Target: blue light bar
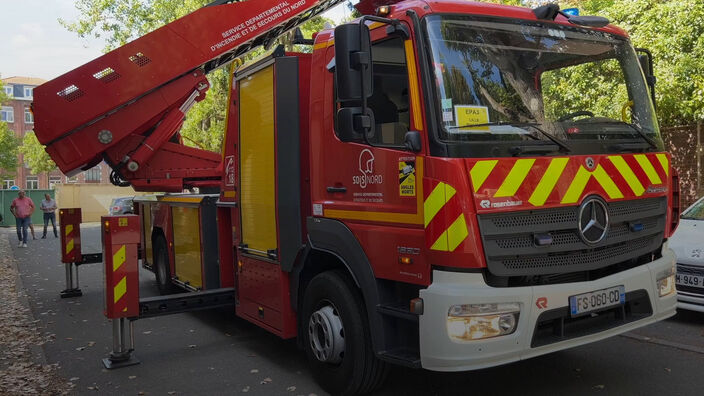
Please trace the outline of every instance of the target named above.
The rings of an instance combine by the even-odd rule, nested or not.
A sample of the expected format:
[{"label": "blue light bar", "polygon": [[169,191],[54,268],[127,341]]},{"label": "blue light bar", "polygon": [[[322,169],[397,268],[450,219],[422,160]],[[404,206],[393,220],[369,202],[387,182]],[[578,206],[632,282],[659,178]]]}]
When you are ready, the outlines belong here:
[{"label": "blue light bar", "polygon": [[577,8],[570,8],[562,10],[562,13],[572,16],[579,16],[579,9]]}]

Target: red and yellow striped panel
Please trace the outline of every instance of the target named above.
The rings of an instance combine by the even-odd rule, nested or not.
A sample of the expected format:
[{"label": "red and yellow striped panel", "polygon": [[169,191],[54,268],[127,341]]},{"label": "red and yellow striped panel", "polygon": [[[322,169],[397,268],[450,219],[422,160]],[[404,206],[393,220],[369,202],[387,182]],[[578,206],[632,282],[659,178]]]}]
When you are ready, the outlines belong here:
[{"label": "red and yellow striped panel", "polygon": [[112,261],[114,277],[113,279],[118,281],[113,286],[113,298],[114,308],[116,312],[120,311],[127,312],[127,298],[123,298],[127,292],[127,272],[119,270],[126,261],[126,246],[122,245],[113,255]]},{"label": "red and yellow striped panel", "polygon": [[66,245],[65,246],[65,255],[67,255],[73,251],[74,247],[74,241],[72,233],[74,228],[72,224],[69,224],[65,226]]},{"label": "red and yellow striped panel", "polygon": [[424,192],[427,192],[424,198],[424,224],[426,231],[426,240],[428,244],[428,248],[432,250],[453,252],[468,237],[468,231],[465,216],[462,210],[460,198],[457,194],[457,190],[447,183],[429,179],[424,180]]},{"label": "red and yellow striped panel", "polygon": [[653,196],[664,195],[667,191],[670,168],[669,155],[662,153],[652,154],[601,155],[567,157],[513,158],[478,160],[467,160],[470,178],[478,210],[501,209],[511,209],[578,204],[586,196],[596,194],[608,200],[633,199],[644,196]]}]

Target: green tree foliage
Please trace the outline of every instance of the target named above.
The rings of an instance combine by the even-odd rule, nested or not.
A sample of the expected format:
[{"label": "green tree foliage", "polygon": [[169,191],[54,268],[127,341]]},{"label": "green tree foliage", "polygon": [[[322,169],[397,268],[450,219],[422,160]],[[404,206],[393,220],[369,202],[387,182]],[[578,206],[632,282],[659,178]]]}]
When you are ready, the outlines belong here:
[{"label": "green tree foliage", "polygon": [[[75,5],[79,13],[78,21],[60,21],[64,27],[82,37],[92,36],[105,39],[107,44],[104,51],[109,51],[150,32],[213,1],[211,0],[76,0]],[[227,74],[230,68],[223,68],[207,75],[211,86],[204,100],[196,104],[189,112],[180,132],[185,144],[212,151],[220,151],[225,125],[229,84]],[[303,35],[309,38],[313,32],[320,31],[327,20],[318,16],[302,26]],[[279,42],[287,46],[287,50],[310,51],[309,47],[291,45],[293,33],[289,33]],[[245,60],[264,53],[261,49],[248,54]]]},{"label": "green tree foliage", "polygon": [[582,1],[571,0],[560,3],[563,7],[570,6],[579,7],[583,14],[606,16],[615,24],[628,32],[635,47],[649,48],[653,53],[655,74],[657,78],[656,97],[658,106],[657,114],[662,126],[668,126],[692,124],[704,118],[704,3],[700,0],[588,0]]},{"label": "green tree foliage", "polygon": [[45,150],[45,148],[37,139],[33,131],[26,133],[23,139],[22,144],[19,148],[19,151],[23,154],[24,160],[27,163],[33,174],[39,174],[43,172],[49,172],[56,169],[56,165]]},{"label": "green tree foliage", "polygon": [[5,122],[0,122],[0,171],[5,175],[13,175],[17,167],[18,140],[15,136],[13,131],[9,128]]}]

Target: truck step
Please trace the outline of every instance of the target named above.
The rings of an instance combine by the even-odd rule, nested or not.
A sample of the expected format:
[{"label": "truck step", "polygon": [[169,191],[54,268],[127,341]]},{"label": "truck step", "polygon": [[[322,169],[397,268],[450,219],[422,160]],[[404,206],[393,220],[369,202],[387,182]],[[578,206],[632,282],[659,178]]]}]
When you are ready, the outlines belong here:
[{"label": "truck step", "polygon": [[377,305],[377,310],[380,314],[385,315],[391,316],[402,319],[414,322],[418,322],[418,315],[410,311],[409,302],[397,302],[395,303],[390,303]]},{"label": "truck step", "polygon": [[379,353],[379,358],[383,360],[391,363],[408,367],[413,368],[421,368],[421,362],[420,358],[419,351],[415,349],[404,347],[392,350]]}]

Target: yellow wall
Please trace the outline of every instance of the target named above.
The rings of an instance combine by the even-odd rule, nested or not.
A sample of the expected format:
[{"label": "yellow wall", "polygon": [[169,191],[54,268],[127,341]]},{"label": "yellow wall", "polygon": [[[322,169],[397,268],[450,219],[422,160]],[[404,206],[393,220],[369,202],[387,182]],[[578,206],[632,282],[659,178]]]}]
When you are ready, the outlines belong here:
[{"label": "yellow wall", "polygon": [[147,193],[136,192],[130,187],[120,187],[102,184],[62,184],[57,186],[55,191],[57,204],[59,208],[82,208],[82,214],[83,222],[99,222],[101,216],[108,215],[108,208],[113,198],[140,195],[146,195]]}]

